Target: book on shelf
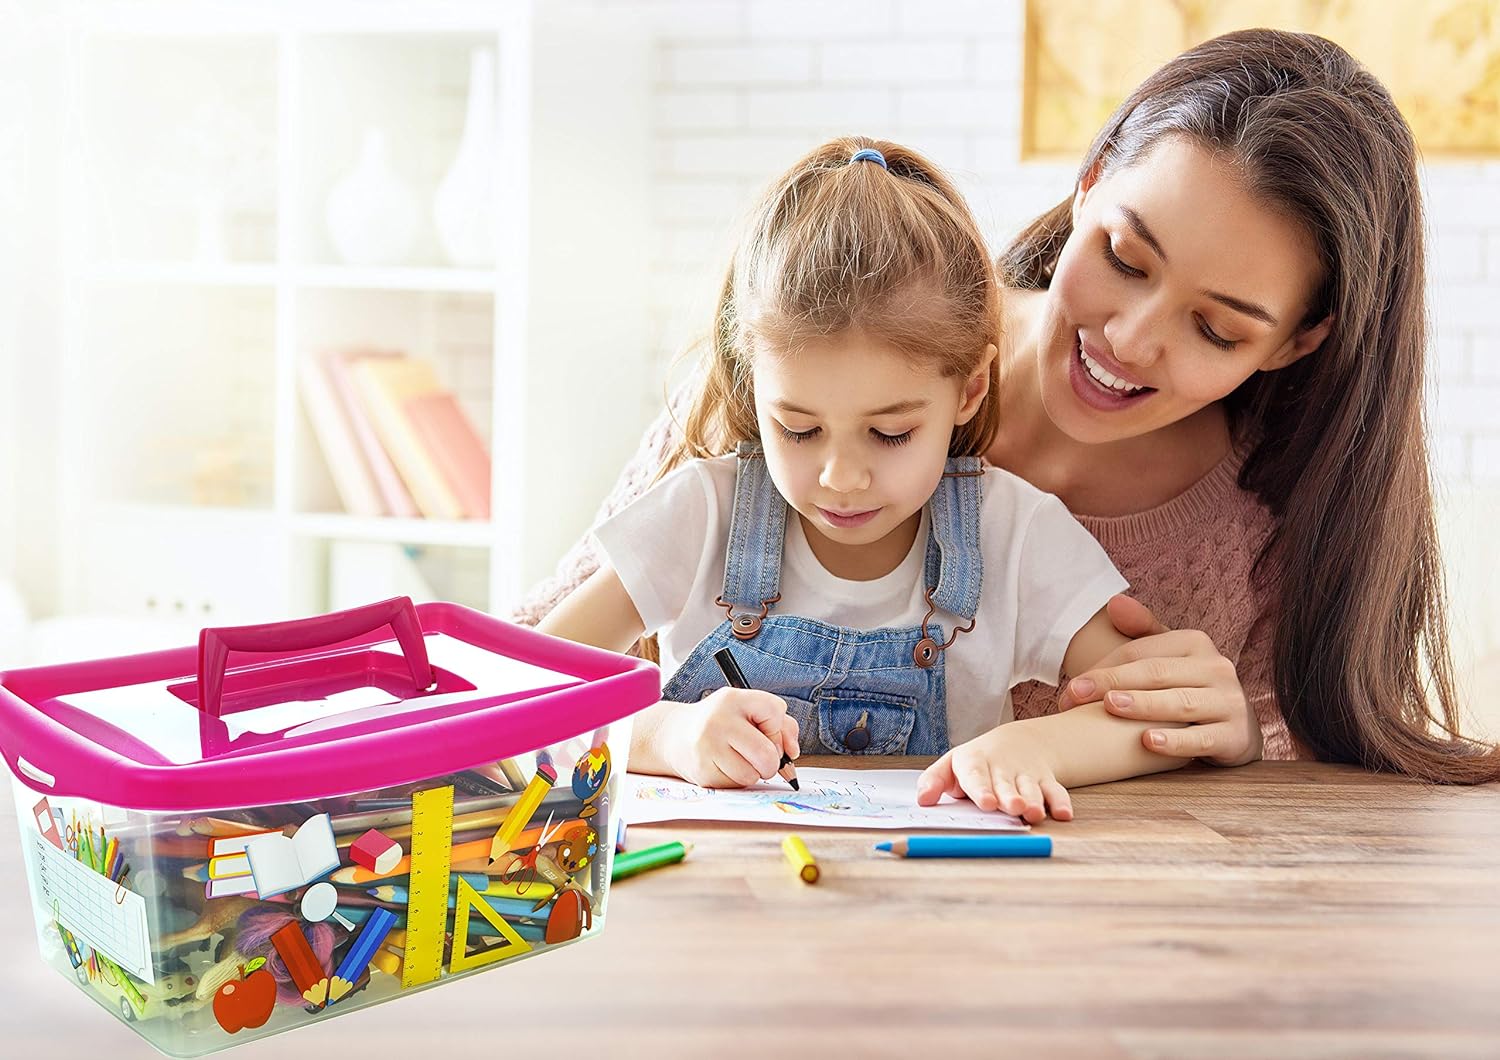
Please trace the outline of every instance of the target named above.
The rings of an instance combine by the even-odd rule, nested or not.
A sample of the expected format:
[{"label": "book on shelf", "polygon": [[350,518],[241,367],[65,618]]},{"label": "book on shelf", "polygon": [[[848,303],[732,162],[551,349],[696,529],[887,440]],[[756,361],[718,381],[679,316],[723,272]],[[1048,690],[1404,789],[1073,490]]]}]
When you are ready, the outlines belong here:
[{"label": "book on shelf", "polygon": [[490,518],[491,461],[486,445],[454,394],[441,386],[430,364],[395,351],[352,350],[331,352],[299,364],[299,390],[344,510],[359,516],[391,515],[449,520]]},{"label": "book on shelf", "polygon": [[331,380],[317,361],[305,358],[299,365],[299,389],[303,405],[341,503],[347,512],[360,516],[381,516],[387,512],[372,471],[357,442],[353,426],[345,408],[336,396]]},{"label": "book on shelf", "polygon": [[466,518],[489,519],[491,514],[490,495],[491,463],[486,446],[453,393],[442,391],[415,396],[405,403],[404,410],[418,439],[432,455],[439,470],[459,502]]},{"label": "book on shelf", "polygon": [[323,364],[365,465],[373,479],[383,505],[383,514],[410,518],[419,515],[418,508],[390,456],[384,447],[371,420],[367,415],[363,399],[353,378],[353,365],[368,359],[404,359],[398,351],[354,350],[330,352],[323,357]]},{"label": "book on shelf", "polygon": [[466,517],[466,511],[441,464],[439,454],[430,448],[409,412],[414,401],[446,394],[430,365],[424,361],[403,357],[399,358],[364,358],[349,363],[350,372],[376,434],[401,476],[421,513],[431,519],[458,520]]}]

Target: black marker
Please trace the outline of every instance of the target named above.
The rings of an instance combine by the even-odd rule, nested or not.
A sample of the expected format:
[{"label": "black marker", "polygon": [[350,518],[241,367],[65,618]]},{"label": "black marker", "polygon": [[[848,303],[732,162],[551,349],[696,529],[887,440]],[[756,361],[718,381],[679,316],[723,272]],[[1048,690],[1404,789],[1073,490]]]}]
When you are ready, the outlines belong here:
[{"label": "black marker", "polygon": [[[739,667],[730,649],[726,647],[716,651],[713,655],[730,687],[745,689],[750,687]],[[784,752],[777,772],[796,790],[800,791],[800,786],[795,774],[795,769],[791,764],[791,756]]]}]

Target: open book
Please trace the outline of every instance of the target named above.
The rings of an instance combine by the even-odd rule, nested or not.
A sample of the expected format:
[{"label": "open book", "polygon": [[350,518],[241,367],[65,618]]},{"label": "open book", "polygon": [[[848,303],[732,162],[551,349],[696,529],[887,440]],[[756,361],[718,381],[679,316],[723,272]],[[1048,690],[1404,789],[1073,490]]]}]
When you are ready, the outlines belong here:
[{"label": "open book", "polygon": [[325,813],[313,817],[304,822],[291,837],[276,834],[253,837],[244,847],[257,892],[261,898],[269,898],[321,878],[339,867],[340,861],[329,814]]}]

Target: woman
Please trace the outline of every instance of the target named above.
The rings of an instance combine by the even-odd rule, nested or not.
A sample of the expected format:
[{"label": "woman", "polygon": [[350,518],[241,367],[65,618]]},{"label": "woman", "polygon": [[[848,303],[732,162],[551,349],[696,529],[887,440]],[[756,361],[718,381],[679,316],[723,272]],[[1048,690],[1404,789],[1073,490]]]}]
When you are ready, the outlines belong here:
[{"label": "woman", "polygon": [[[1316,757],[1456,784],[1500,779],[1500,753],[1459,738],[1422,422],[1425,331],[1423,223],[1412,135],[1384,88],[1336,44],[1308,35],[1254,29],[1216,38],[1172,60],[1140,85],[1102,129],[1083,161],[1073,196],[1031,224],[999,258],[1007,294],[1000,435],[987,458],[1058,496],[1099,539],[1149,611],[1121,598],[1110,609],[1122,633],[1151,636],[1153,660],[1136,662],[1139,641],[1069,682],[1059,701],[1046,686],[1016,689],[1017,718],[1100,698],[1122,717],[1195,725],[1144,734],[1153,751],[1234,765],[1260,757]],[[722,424],[663,418],[654,426],[605,507],[615,511],[681,458],[725,452]],[[595,566],[588,541],[579,544],[518,617],[533,622]],[[1154,696],[1170,687],[1199,689],[1190,695]]]}]

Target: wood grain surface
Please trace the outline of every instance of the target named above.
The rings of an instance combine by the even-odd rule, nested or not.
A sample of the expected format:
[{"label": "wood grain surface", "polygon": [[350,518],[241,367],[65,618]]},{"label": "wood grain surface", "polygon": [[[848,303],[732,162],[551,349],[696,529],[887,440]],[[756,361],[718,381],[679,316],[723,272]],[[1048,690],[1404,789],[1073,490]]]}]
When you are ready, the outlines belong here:
[{"label": "wood grain surface", "polygon": [[[976,1056],[1184,1057],[1500,1057],[1500,787],[1438,788],[1340,766],[1264,762],[1233,771],[1202,767],[1075,792],[1076,821],[1044,826],[1056,841],[1052,859],[923,862],[875,854],[872,843],[892,834],[808,829],[802,833],[823,869],[818,885],[800,883],[778,849],[784,830],[754,825],[668,824],[630,829],[632,848],[678,837],[695,844],[687,862],[622,881],[607,899],[607,930],[597,939],[356,1014],[241,1047],[232,1055],[253,1058],[677,1057]],[[13,812],[7,799],[0,814],[0,927],[8,958],[0,967],[0,1056],[146,1058],[157,1054],[40,961],[22,897],[25,886]],[[882,759],[868,765],[920,765],[920,761]]]}]

